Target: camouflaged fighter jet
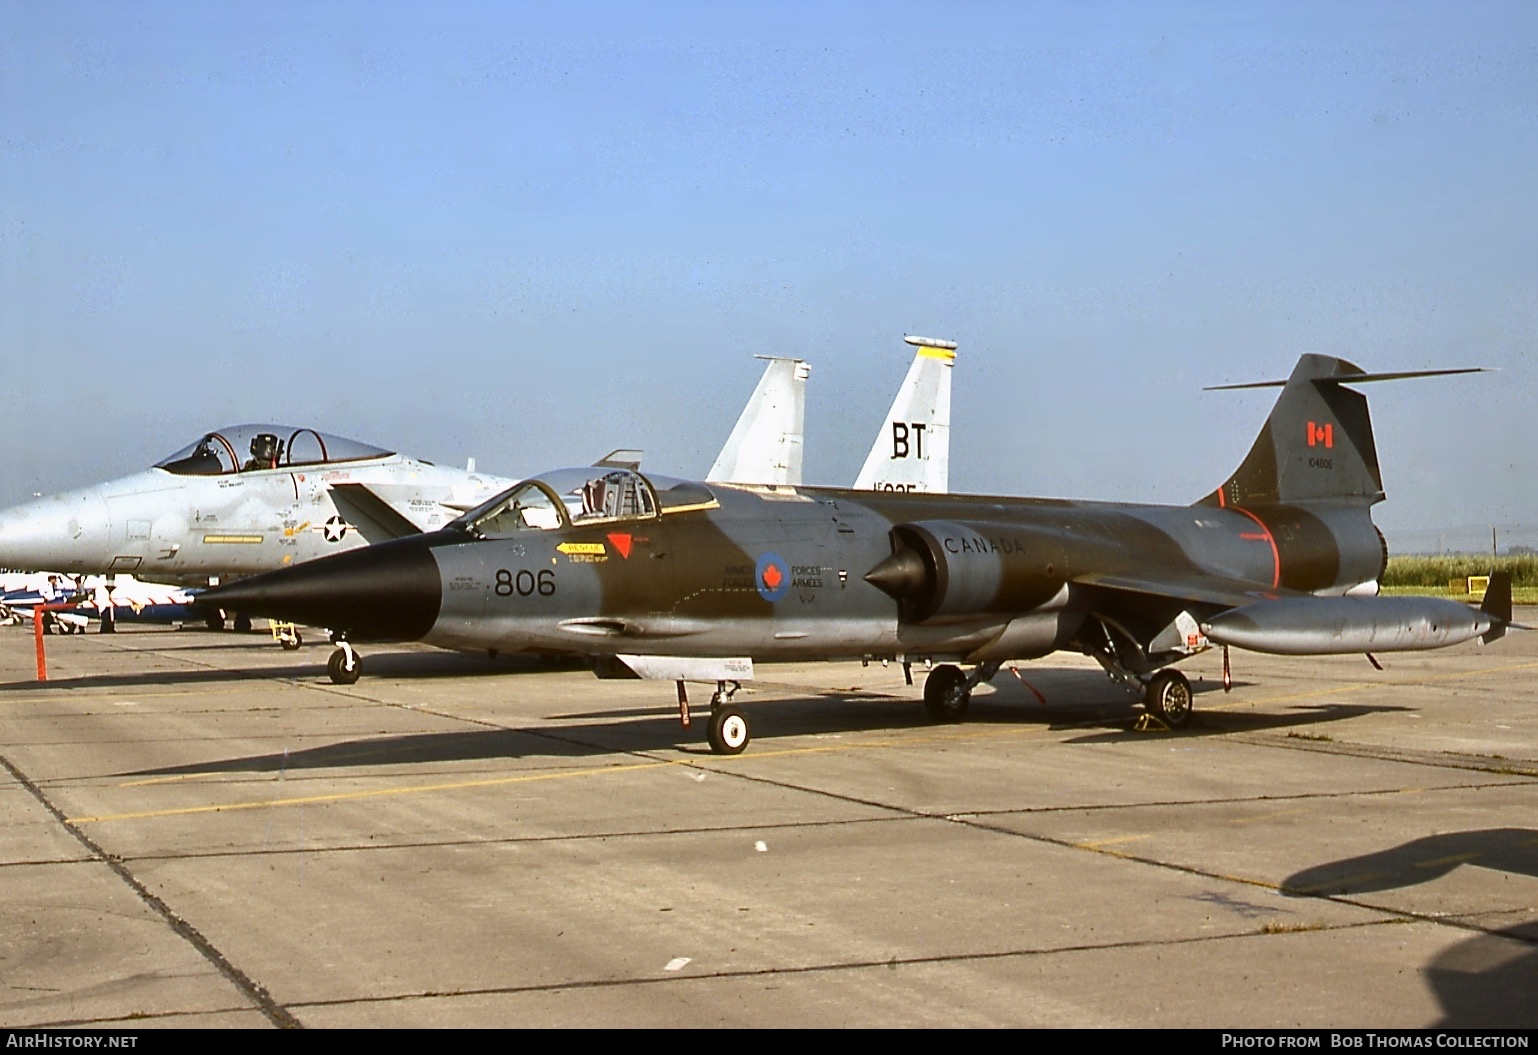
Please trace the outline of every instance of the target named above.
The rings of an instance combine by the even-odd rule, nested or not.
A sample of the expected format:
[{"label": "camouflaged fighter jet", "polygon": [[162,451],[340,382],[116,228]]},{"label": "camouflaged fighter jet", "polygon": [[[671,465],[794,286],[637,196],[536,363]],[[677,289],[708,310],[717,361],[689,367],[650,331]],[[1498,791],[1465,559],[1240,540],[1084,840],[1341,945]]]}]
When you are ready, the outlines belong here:
[{"label": "camouflaged fighter jet", "polygon": [[[749,741],[748,721],[730,697],[757,661],[874,657],[939,661],[924,685],[924,707],[937,722],[961,720],[974,687],[1011,662],[1071,649],[1093,656],[1116,681],[1141,693],[1147,709],[1173,728],[1186,724],[1193,704],[1189,681],[1170,665],[1214,645],[1303,654],[1412,650],[1499,637],[1510,623],[1510,580],[1495,579],[1482,610],[1440,599],[1374,596],[1388,549],[1369,512],[1384,496],[1366,401],[1350,384],[1461,371],[1370,374],[1340,359],[1306,354],[1282,386],[1282,394],[1250,452],[1230,479],[1190,507],[1176,507],[1003,497],[747,487],[680,481],[628,471],[564,470],[527,480],[437,531],[212,589],[202,601],[346,631],[351,639],[417,640],[464,651],[553,653],[592,659],[597,671],[678,680],[681,717],[690,724],[684,680],[715,681],[707,738],[716,752],[739,753]],[[337,682],[357,680],[357,655],[345,640],[328,667]]]}]

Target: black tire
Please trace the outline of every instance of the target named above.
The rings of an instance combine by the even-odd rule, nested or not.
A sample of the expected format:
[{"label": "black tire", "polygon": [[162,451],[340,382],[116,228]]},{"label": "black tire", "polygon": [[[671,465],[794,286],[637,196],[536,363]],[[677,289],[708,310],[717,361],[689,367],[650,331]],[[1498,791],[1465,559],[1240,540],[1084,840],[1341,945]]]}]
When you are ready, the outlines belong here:
[{"label": "black tire", "polygon": [[221,631],[224,629],[225,619],[222,612],[207,616],[204,621],[207,629],[211,631]]},{"label": "black tire", "polygon": [[302,646],[303,642],[302,636],[297,631],[289,636],[280,636],[279,640],[281,646],[284,650],[291,651],[297,650]]},{"label": "black tire", "polygon": [[1150,681],[1145,691],[1145,705],[1150,712],[1172,729],[1184,728],[1190,721],[1193,708],[1193,694],[1188,679],[1177,670],[1164,670],[1155,675]]},{"label": "black tire", "polygon": [[946,664],[935,668],[927,677],[924,688],[924,706],[930,720],[939,723],[956,723],[964,720],[969,704],[971,692],[966,676],[956,665]]},{"label": "black tire", "polygon": [[354,651],[353,656],[353,664],[350,670],[346,668],[346,653],[340,649],[336,649],[330,656],[327,667],[330,679],[334,684],[349,685],[357,682],[361,674],[361,657]]},{"label": "black tire", "polygon": [[233,630],[238,633],[249,633],[252,629],[252,622],[249,616],[242,614],[238,614],[234,617],[233,624]]},{"label": "black tire", "polygon": [[731,707],[722,707],[712,712],[708,725],[707,738],[712,749],[716,754],[731,755],[741,754],[750,740],[750,727],[745,715],[738,709]]}]

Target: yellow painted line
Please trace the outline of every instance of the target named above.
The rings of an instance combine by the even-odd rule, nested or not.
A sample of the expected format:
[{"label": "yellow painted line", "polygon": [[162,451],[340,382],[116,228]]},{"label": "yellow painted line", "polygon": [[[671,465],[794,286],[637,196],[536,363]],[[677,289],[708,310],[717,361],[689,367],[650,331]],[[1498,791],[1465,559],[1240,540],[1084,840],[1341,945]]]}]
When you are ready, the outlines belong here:
[{"label": "yellow painted line", "polygon": [[1360,883],[1365,883],[1383,878],[1385,874],[1381,872],[1369,872],[1356,874],[1330,879],[1307,887],[1295,888],[1302,893],[1313,894],[1326,890],[1348,889]]},{"label": "yellow painted line", "polygon": [[1146,840],[1152,836],[1146,834],[1138,834],[1108,839],[1082,842],[1073,844],[1081,849],[1098,850],[1108,846],[1135,841]]},{"label": "yellow painted line", "polygon": [[187,780],[206,778],[218,775],[232,775],[230,774],[199,773],[195,774],[183,774],[122,783],[116,784],[117,788],[126,788],[175,783]]},{"label": "yellow painted line", "polygon": [[206,534],[201,541],[206,544],[259,544],[263,542],[263,535],[240,535]]},{"label": "yellow painted line", "polygon": [[70,702],[111,701],[137,701],[143,699],[197,697],[204,698],[219,694],[211,690],[195,689],[150,693],[136,692],[129,694],[118,692],[105,692],[93,693],[75,689],[60,689],[57,684],[50,682],[41,682],[36,689],[21,689],[9,690],[16,696],[0,700],[0,706],[12,703],[36,704],[45,702],[46,697],[37,694],[63,691],[68,692]]},{"label": "yellow painted line", "polygon": [[1315,807],[1301,807],[1293,809],[1270,812],[1237,819],[1228,823],[1235,825],[1243,825],[1267,821],[1280,817],[1308,814],[1316,812]]},{"label": "yellow painted line", "polygon": [[687,760],[675,760],[582,770],[516,776],[430,785],[387,788],[274,800],[254,801],[85,817],[67,818],[68,823],[79,825],[115,821],[183,816],[231,811],[277,808],[369,799],[421,793],[470,789],[644,770],[684,764]]},{"label": "yellow painted line", "polygon": [[1480,855],[1476,853],[1463,853],[1430,860],[1416,862],[1415,867],[1425,869],[1439,868],[1450,864],[1454,865],[1466,863],[1477,859]]},{"label": "yellow painted line", "polygon": [[[70,818],[66,822],[79,825],[127,820],[150,819],[244,810],[265,809],[502,786],[572,778],[636,772],[667,767],[699,765],[700,760],[694,757],[551,773],[529,774],[476,780],[336,793],[295,798],[241,802]],[[891,740],[756,752],[737,760],[742,762],[843,751],[912,746],[925,743],[977,739],[987,733],[924,737],[916,740]],[[170,778],[158,778],[143,783],[170,782],[200,776],[231,775],[226,771],[217,774],[188,774]],[[1028,730],[998,730],[991,735],[1017,735]]]},{"label": "yellow painted line", "polygon": [[930,346],[919,346],[918,357],[938,359],[946,361],[954,361],[957,354],[955,350],[938,348]]}]

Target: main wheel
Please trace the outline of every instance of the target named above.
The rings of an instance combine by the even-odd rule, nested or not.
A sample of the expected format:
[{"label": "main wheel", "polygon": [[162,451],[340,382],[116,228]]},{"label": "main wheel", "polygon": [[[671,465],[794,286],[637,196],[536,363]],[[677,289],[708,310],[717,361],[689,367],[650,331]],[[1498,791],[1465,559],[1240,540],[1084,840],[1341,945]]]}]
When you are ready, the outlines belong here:
[{"label": "main wheel", "polygon": [[707,737],[713,751],[718,754],[733,755],[740,754],[746,747],[750,739],[750,731],[748,721],[741,711],[732,707],[722,707],[712,712],[707,731]]},{"label": "main wheel", "polygon": [[356,683],[361,675],[361,657],[354,651],[352,655],[353,662],[351,668],[347,667],[347,653],[341,649],[336,649],[329,658],[327,667],[329,677],[334,684],[350,685]]},{"label": "main wheel", "polygon": [[1145,692],[1145,704],[1149,711],[1174,730],[1188,725],[1193,709],[1193,696],[1189,680],[1176,670],[1164,670],[1155,675],[1150,681]]},{"label": "main wheel", "polygon": [[211,631],[220,631],[224,630],[225,620],[223,613],[219,613],[208,615],[204,620],[206,628]]},{"label": "main wheel", "polygon": [[955,665],[946,664],[935,668],[926,679],[924,689],[924,703],[927,714],[932,721],[950,723],[960,722],[964,719],[969,703],[971,691],[965,674]]},{"label": "main wheel", "polygon": [[236,633],[249,633],[252,629],[252,623],[251,619],[248,615],[238,614],[234,617],[233,624],[233,628]]}]

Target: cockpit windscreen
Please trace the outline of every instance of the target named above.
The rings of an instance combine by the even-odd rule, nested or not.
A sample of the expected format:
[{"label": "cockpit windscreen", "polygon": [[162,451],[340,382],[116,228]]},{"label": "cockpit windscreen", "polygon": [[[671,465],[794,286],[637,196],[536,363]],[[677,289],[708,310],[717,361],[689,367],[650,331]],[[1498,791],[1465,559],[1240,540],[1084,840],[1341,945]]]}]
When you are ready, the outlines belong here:
[{"label": "cockpit windscreen", "polygon": [[206,434],[200,439],[158,463],[156,467],[177,475],[219,475],[265,470],[285,470],[302,467],[312,467],[390,456],[392,452],[353,440],[326,434],[313,429],[267,424],[247,424],[223,428]]}]

